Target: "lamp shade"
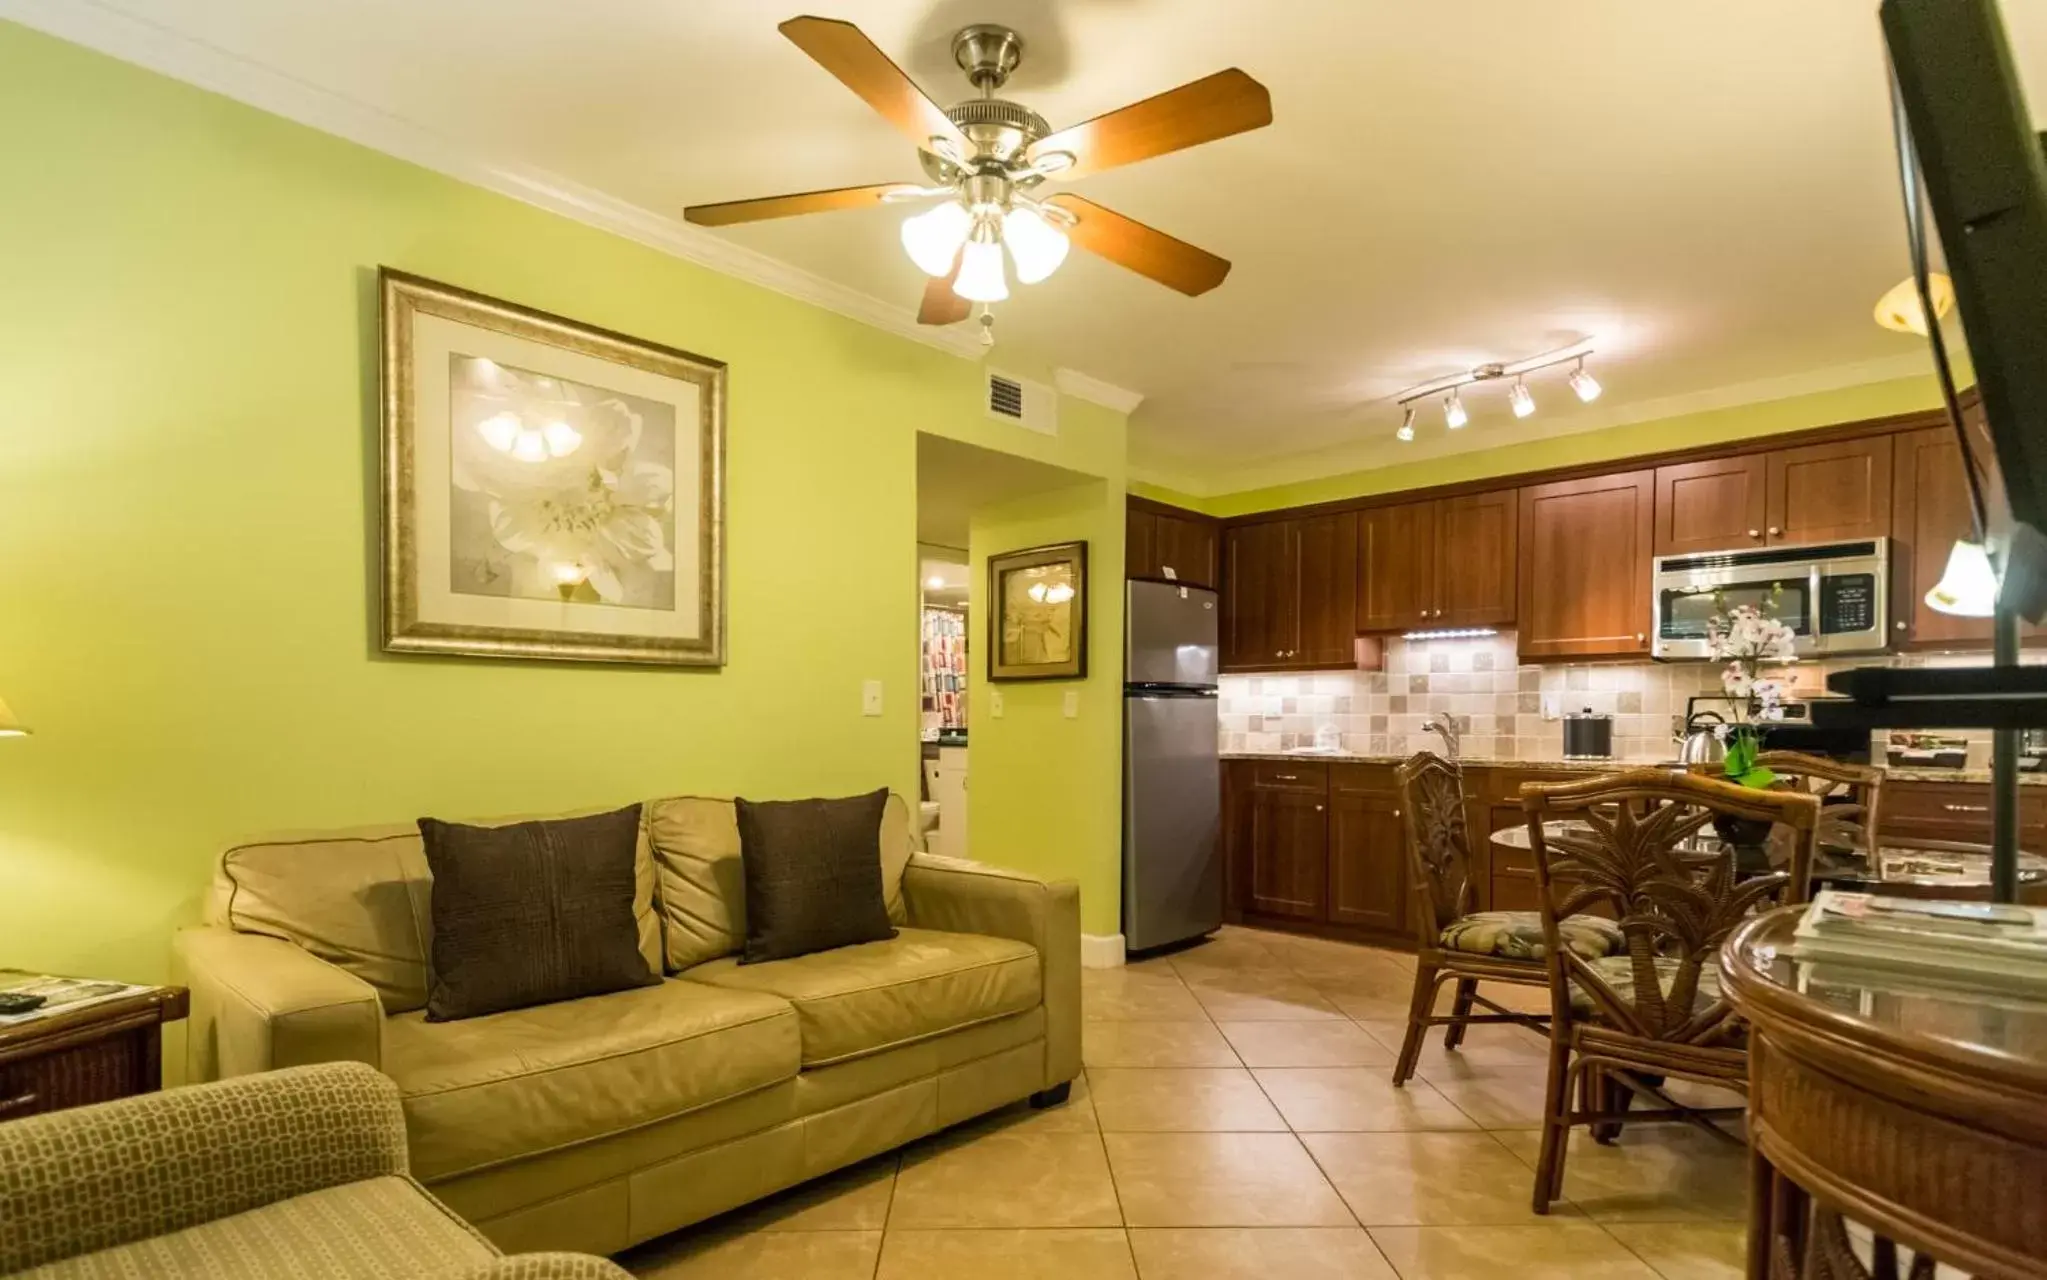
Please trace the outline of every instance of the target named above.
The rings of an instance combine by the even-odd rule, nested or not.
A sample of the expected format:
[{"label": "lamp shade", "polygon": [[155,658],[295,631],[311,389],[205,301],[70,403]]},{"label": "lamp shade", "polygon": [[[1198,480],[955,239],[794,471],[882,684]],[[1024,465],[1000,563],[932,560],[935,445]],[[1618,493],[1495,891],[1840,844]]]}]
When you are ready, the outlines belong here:
[{"label": "lamp shade", "polygon": [[1988,618],[1994,614],[2000,584],[1986,548],[1981,544],[1959,539],[1953,546],[1942,578],[1925,595],[1926,604],[1936,611],[1951,615]]},{"label": "lamp shade", "polygon": [[29,731],[14,715],[3,700],[0,700],[0,737],[25,736]]},{"label": "lamp shade", "polygon": [[[1879,326],[1899,332],[1928,336],[1929,328],[1915,278],[1909,277],[1883,294],[1874,308],[1874,317]],[[1953,308],[1955,297],[1950,277],[1940,273],[1929,273],[1928,287],[1936,312],[1936,320],[1945,317]]]}]

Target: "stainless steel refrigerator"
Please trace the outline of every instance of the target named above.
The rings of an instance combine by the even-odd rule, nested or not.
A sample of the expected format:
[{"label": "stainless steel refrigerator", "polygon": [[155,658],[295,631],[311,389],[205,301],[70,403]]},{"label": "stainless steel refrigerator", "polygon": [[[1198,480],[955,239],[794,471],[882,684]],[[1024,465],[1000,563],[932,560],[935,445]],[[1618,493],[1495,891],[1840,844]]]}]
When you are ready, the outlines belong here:
[{"label": "stainless steel refrigerator", "polygon": [[1219,610],[1217,594],[1205,588],[1135,581],[1127,583],[1125,699],[1123,894],[1122,926],[1127,950],[1144,950],[1205,935],[1222,924],[1221,803],[1217,704]]}]

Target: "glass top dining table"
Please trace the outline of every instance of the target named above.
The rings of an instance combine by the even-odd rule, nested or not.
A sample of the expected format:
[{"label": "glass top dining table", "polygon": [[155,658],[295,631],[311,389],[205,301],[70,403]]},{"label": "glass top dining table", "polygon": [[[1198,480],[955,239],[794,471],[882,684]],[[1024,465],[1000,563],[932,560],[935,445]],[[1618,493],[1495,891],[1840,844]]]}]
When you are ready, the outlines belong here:
[{"label": "glass top dining table", "polygon": [[[1886,843],[1878,849],[1874,868],[1866,854],[1854,850],[1822,848],[1815,871],[1815,879],[1831,887],[1853,890],[1880,884],[1923,891],[1952,890],[1964,896],[1987,891],[1990,883],[1990,858],[1987,846],[1932,843]],[[2019,853],[2019,885],[2047,887],[2047,858],[2028,852]],[[1721,853],[1731,846],[1711,831],[1686,838],[1678,847],[1682,852],[1708,855]],[[1492,832],[1490,842],[1502,848],[1525,850],[1533,848],[1527,825],[1519,825]],[[1581,820],[1559,820],[1544,824],[1545,839],[1592,836],[1594,828]]]}]

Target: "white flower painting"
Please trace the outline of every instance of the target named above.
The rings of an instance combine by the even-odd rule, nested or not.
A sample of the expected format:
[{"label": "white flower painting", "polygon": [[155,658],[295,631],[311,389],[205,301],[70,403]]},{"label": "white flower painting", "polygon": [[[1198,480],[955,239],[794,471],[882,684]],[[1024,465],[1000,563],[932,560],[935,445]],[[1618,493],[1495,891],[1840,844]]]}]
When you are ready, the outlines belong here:
[{"label": "white flower painting", "polygon": [[387,268],[378,272],[382,302],[382,645],[388,653],[720,668],[726,663],[724,481],[726,365],[700,355]]},{"label": "white flower painting", "polygon": [[489,358],[456,353],[450,356],[451,591],[467,594],[669,609],[675,602],[675,417],[673,406],[497,363]]}]

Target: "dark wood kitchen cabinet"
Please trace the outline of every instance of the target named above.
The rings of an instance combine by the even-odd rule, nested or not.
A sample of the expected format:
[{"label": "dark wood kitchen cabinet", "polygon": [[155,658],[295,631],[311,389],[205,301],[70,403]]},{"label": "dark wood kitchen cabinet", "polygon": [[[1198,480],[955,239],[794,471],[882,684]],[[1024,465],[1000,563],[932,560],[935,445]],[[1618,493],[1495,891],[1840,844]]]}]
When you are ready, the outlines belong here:
[{"label": "dark wood kitchen cabinet", "polygon": [[1892,522],[1892,440],[1889,434],[1773,451],[1766,455],[1768,508],[1765,532],[1770,545],[1866,539],[1889,535]]},{"label": "dark wood kitchen cabinet", "polygon": [[1324,917],[1328,876],[1328,769],[1320,763],[1274,768],[1261,762],[1253,771],[1246,794],[1246,846],[1242,878],[1245,907],[1256,913],[1290,919],[1315,921]]},{"label": "dark wood kitchen cabinet", "polygon": [[1330,767],[1328,836],[1327,921],[1389,932],[1407,928],[1408,880],[1400,795],[1391,765],[1337,764]]},{"label": "dark wood kitchen cabinet", "polygon": [[1126,578],[1177,581],[1213,589],[1219,582],[1217,522],[1204,517],[1133,499],[1126,511]]},{"label": "dark wood kitchen cabinet", "polygon": [[1368,509],[1358,513],[1358,632],[1380,632],[1449,627],[1507,626],[1514,622],[1516,606],[1517,491],[1502,491]]},{"label": "dark wood kitchen cabinet", "polygon": [[1991,619],[1961,617],[1936,611],[1926,604],[1924,594],[1940,580],[1955,540],[1975,537],[1969,492],[1961,451],[1952,430],[1942,427],[1901,434],[1895,440],[1893,463],[1891,612],[1894,642],[1919,646],[1987,647],[1991,641]]},{"label": "dark wood kitchen cabinet", "polygon": [[1346,513],[1235,526],[1225,532],[1225,605],[1228,615],[1223,666],[1234,671],[1333,669],[1358,665],[1355,616],[1357,534],[1355,513]]},{"label": "dark wood kitchen cabinet", "polygon": [[1655,555],[1721,552],[1743,546],[1765,544],[1768,522],[1766,457],[1760,454],[1746,454],[1666,466],[1655,469]]},{"label": "dark wood kitchen cabinet", "polygon": [[1639,656],[1648,653],[1655,471],[1645,470],[1530,486],[1519,493],[1519,558],[1518,649],[1524,659]]}]

